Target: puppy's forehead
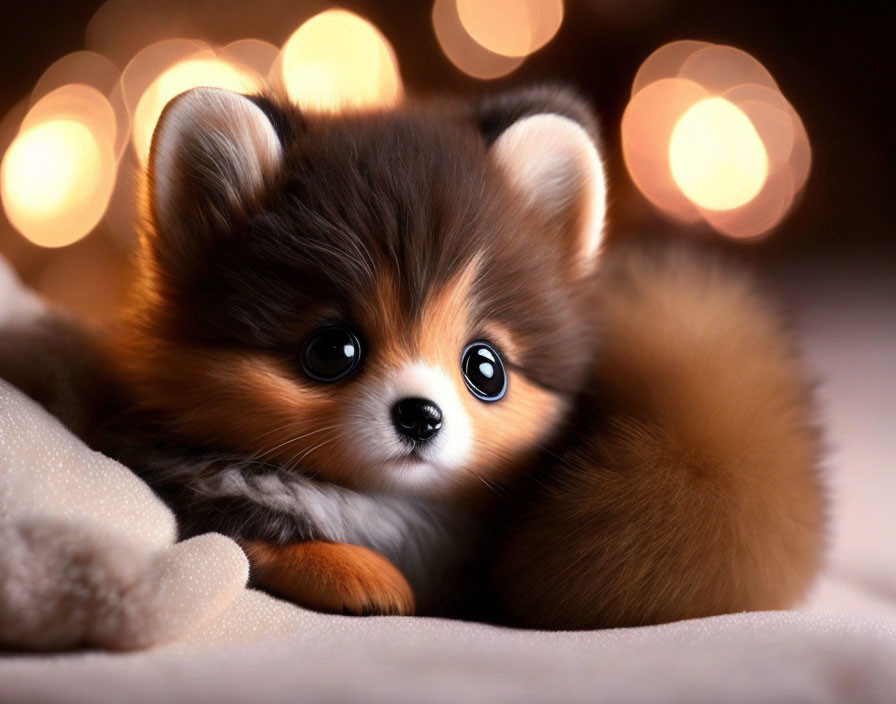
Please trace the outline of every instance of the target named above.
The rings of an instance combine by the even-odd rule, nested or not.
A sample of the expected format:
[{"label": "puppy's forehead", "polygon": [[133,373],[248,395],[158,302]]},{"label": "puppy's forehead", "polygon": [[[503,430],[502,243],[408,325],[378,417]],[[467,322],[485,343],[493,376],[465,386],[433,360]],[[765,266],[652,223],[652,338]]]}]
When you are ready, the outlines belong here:
[{"label": "puppy's forehead", "polygon": [[310,270],[333,281],[332,295],[351,301],[361,295],[395,300],[416,316],[435,291],[442,291],[498,234],[504,219],[499,204],[500,190],[490,177],[483,142],[471,129],[429,120],[390,119],[321,125],[319,130],[311,129],[291,152],[281,221],[295,232],[295,249]]},{"label": "puppy's forehead", "polygon": [[420,357],[435,362],[443,362],[446,355],[452,359],[456,356],[458,346],[463,344],[470,333],[480,323],[475,284],[481,268],[481,256],[470,256],[444,284],[438,287],[422,286],[411,290],[402,282],[400,274],[387,269],[381,272],[368,296],[356,307],[358,321],[377,349],[377,355],[394,363]]},{"label": "puppy's forehead", "polygon": [[[556,372],[579,367],[583,325],[570,303],[568,282],[560,276],[559,254],[489,161],[486,143],[470,121],[411,114],[327,121],[310,126],[290,148],[280,189],[271,199],[267,213],[253,222],[251,271],[266,271],[265,287],[239,285],[240,301],[257,300],[256,310],[276,327],[276,316],[267,314],[285,302],[285,319],[292,317],[305,332],[318,321],[307,312],[325,305],[360,327],[362,334],[407,341],[425,334],[454,354],[474,336],[493,337],[482,323],[497,323],[505,338],[512,337],[522,363],[546,384],[568,377],[572,386],[578,374]],[[245,269],[242,251],[233,253],[234,270]],[[448,340],[447,331],[471,338]],[[478,266],[475,276],[469,276],[474,259]],[[278,306],[270,307],[274,289]]]}]

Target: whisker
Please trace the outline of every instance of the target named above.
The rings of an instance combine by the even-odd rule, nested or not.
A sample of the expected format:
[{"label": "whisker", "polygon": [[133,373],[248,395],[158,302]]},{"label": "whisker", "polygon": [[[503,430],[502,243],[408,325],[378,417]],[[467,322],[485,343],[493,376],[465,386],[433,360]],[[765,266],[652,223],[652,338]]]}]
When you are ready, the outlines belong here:
[{"label": "whisker", "polygon": [[[297,455],[293,462],[290,463],[289,471],[293,470],[300,465],[305,458],[311,453],[332,442],[338,439],[337,435],[328,438],[307,449],[303,452]],[[318,473],[316,472],[311,476],[314,476]]]},{"label": "whisker", "polygon": [[[288,461],[281,464],[281,468],[286,471],[292,471],[312,452],[327,444],[340,438],[338,431],[327,437],[320,442],[308,448],[301,450],[291,457]],[[324,430],[331,431],[339,426],[329,426]]]},{"label": "whisker", "polygon": [[497,494],[499,493],[494,485],[489,482],[480,476],[478,475],[474,475],[478,479],[489,489],[494,493]]},{"label": "whisker", "polygon": [[261,453],[257,453],[250,458],[253,459],[260,459],[268,456],[277,450],[287,445],[315,434],[331,430],[337,427],[336,425],[332,425],[314,430],[291,438]]},{"label": "whisker", "polygon": [[295,424],[295,421],[289,421],[272,428],[267,431],[256,436],[254,440],[259,441],[273,434],[275,434],[284,430]]},{"label": "whisker", "polygon": [[486,486],[490,490],[497,495],[502,495],[506,497],[513,496],[507,489],[500,485],[491,482],[472,469],[468,468],[464,470],[476,478]]},{"label": "whisker", "polygon": [[536,443],[536,448],[544,452],[560,462],[566,466],[570,466],[569,461],[564,457],[551,450],[547,447],[541,444]]}]

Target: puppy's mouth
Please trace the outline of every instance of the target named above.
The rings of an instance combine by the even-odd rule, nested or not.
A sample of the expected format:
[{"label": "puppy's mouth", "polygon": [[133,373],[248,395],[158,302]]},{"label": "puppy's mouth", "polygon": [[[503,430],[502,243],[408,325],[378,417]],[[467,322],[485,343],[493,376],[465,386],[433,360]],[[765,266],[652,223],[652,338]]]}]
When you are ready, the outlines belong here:
[{"label": "puppy's mouth", "polygon": [[418,496],[439,496],[454,488],[457,482],[457,471],[458,465],[451,456],[445,456],[444,448],[438,445],[425,442],[408,442],[395,443],[390,440],[391,447],[379,457],[374,458],[368,455],[366,480],[369,484],[369,488],[388,493],[408,494]]},{"label": "puppy's mouth", "polygon": [[420,444],[411,442],[408,445],[408,450],[393,455],[389,460],[389,464],[402,465],[418,465],[428,463],[428,460],[425,458]]}]

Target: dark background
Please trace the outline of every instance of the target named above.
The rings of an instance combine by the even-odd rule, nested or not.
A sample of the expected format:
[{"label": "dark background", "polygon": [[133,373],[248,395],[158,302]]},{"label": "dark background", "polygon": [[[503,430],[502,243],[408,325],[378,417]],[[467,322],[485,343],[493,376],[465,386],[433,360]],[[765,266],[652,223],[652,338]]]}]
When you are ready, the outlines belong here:
[{"label": "dark background", "polygon": [[[360,0],[337,3],[374,21],[395,47],[406,89],[411,93],[486,91],[536,80],[565,80],[579,87],[592,101],[604,124],[611,190],[610,236],[617,238],[648,231],[664,233],[676,227],[659,218],[630,182],[621,159],[619,126],[634,74],[645,57],[664,43],[680,39],[695,39],[733,45],[752,54],[768,68],[804,120],[813,149],[813,167],[803,198],[785,222],[768,239],[756,244],[730,243],[715,235],[704,236],[709,244],[762,267],[825,259],[852,268],[859,278],[866,267],[885,267],[896,276],[891,202],[893,198],[893,120],[890,105],[896,92],[893,58],[896,26],[884,4],[860,6],[852,3],[781,2],[777,3],[653,0],[567,0],[564,22],[555,38],[507,78],[483,82],[464,75],[442,54],[432,29],[430,0]],[[4,40],[0,45],[0,115],[27,96],[42,72],[57,58],[84,47],[84,29],[101,2],[30,0],[6,6],[2,23]],[[11,257],[27,281],[33,277],[51,254],[20,253]],[[17,237],[4,222],[0,231],[0,249],[9,255],[10,238]],[[213,27],[204,40],[225,42],[239,37],[214,35]],[[264,8],[263,0],[256,1],[246,8]],[[296,27],[284,26],[282,40]]]}]

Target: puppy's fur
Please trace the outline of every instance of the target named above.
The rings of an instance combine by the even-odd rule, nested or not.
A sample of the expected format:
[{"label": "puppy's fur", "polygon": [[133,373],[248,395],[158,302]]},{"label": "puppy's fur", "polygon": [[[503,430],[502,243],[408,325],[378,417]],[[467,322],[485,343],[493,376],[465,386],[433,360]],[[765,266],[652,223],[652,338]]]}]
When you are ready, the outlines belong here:
[{"label": "puppy's fur", "polygon": [[[142,474],[176,508],[185,535],[217,529],[243,542],[259,584],[314,608],[361,613],[440,613],[470,606],[485,584],[493,595],[491,616],[533,626],[570,627],[645,623],[733,610],[784,606],[802,593],[818,562],[822,513],[815,470],[816,444],[803,382],[783,331],[742,278],[685,255],[601,254],[605,187],[593,117],[582,101],[564,89],[533,89],[477,101],[410,102],[396,111],[309,115],[270,95],[251,98],[200,88],[168,105],[154,138],[147,183],[143,273],[111,355],[129,398],[96,443]],[[364,354],[353,376],[323,385],[301,371],[302,346],[316,328],[336,322],[354,328]],[[461,371],[461,352],[474,340],[487,340],[503,359],[508,381],[503,399],[487,404],[468,392]],[[425,397],[442,407],[443,425],[433,440],[408,452],[389,421],[390,407],[405,397]]]},{"label": "puppy's fur", "polygon": [[[564,92],[534,90],[500,101],[409,104],[400,111],[332,116],[305,114],[270,97],[250,98],[202,88],[180,97],[167,108],[154,138],[148,181],[143,276],[114,353],[146,438],[122,444],[120,430],[106,449],[136,468],[179,509],[186,533],[217,528],[239,539],[283,546],[283,565],[295,563],[292,542],[310,540],[355,544],[378,551],[397,564],[413,585],[418,607],[427,611],[454,566],[465,561],[475,532],[470,512],[488,513],[482,498],[538,455],[540,446],[552,438],[581,386],[594,349],[591,276],[603,221],[603,176],[588,111]],[[318,327],[334,321],[353,326],[363,343],[365,362],[350,380],[324,386],[301,373],[301,343]],[[469,342],[488,339],[503,356],[509,384],[506,399],[487,405],[468,392],[461,374],[460,354]],[[412,457],[400,443],[388,415],[393,402],[420,395],[439,404],[445,417],[438,436]],[[334,549],[334,571],[342,572],[344,549]]]}]

